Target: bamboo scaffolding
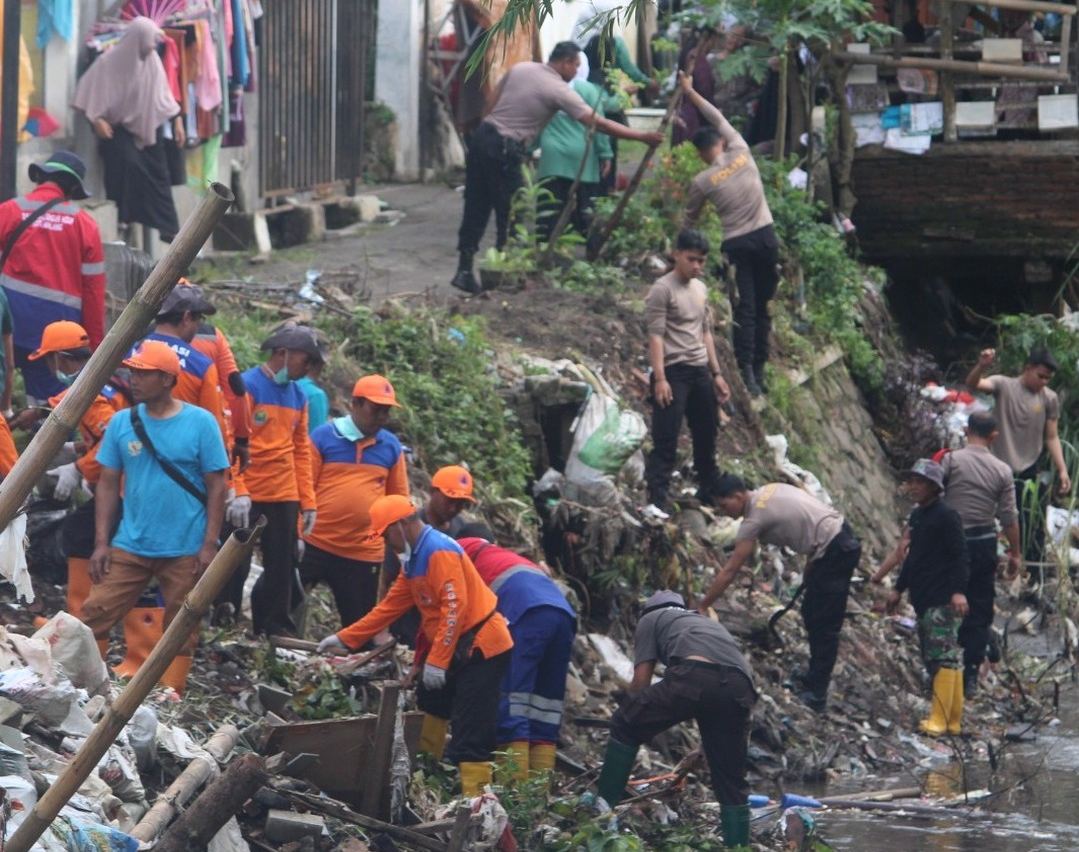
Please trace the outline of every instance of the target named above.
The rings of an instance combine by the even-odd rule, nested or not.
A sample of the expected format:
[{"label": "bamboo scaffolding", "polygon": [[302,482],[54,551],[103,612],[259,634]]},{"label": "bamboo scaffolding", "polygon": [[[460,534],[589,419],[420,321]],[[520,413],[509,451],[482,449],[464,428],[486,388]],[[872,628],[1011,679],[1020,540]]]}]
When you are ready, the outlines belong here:
[{"label": "bamboo scaffolding", "polygon": [[[1062,3],[1050,2],[1046,0],[977,0],[978,5],[982,5],[990,7],[1010,9],[1030,12],[1053,13],[1065,16],[1076,15],[1076,6]],[[954,3],[965,3],[969,0],[945,0]]]},{"label": "bamboo scaffolding", "polygon": [[22,824],[4,846],[6,852],[28,852],[67,802],[96,767],[99,761],[123,729],[192,633],[197,630],[203,618],[240,562],[249,556],[266,525],[266,517],[261,517],[250,530],[238,530],[228,538],[208,568],[185,599],[179,612],[142,666],[102,718],[64,770],[35,805]]},{"label": "bamboo scaffolding", "polygon": [[0,485],[0,530],[8,526],[40,477],[53,462],[55,455],[77,427],[81,418],[135,343],[144,336],[146,327],[209,237],[218,222],[233,202],[233,195],[225,185],[213,183],[195,211],[184,223],[179,233],[92,356],[60,403],[43,422],[41,428]]},{"label": "bamboo scaffolding", "polygon": [[929,58],[906,57],[898,59],[888,56],[869,54],[858,54],[840,50],[833,55],[836,60],[847,61],[857,64],[869,64],[893,68],[912,68],[934,70],[973,75],[1032,80],[1050,83],[1066,83],[1070,79],[1067,74],[1049,69],[976,61],[948,60]]}]

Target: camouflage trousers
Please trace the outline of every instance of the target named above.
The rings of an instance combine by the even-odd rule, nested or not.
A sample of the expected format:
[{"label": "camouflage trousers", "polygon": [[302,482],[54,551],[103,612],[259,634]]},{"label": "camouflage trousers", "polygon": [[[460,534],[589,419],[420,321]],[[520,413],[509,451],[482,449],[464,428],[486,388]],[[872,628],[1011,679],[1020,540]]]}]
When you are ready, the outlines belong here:
[{"label": "camouflage trousers", "polygon": [[962,621],[948,605],[929,608],[918,616],[917,628],[922,658],[930,675],[934,676],[939,668],[961,668],[961,647],[958,642],[958,631]]}]

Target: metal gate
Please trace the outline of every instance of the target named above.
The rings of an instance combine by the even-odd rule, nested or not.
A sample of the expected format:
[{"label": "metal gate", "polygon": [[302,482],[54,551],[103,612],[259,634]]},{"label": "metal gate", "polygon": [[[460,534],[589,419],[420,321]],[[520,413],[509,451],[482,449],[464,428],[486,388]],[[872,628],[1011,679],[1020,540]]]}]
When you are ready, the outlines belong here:
[{"label": "metal gate", "polygon": [[369,62],[373,54],[376,0],[289,0],[266,10],[260,54],[259,105],[259,157],[260,195],[265,198],[345,185],[351,193],[362,176],[364,144],[364,104],[368,96]]}]

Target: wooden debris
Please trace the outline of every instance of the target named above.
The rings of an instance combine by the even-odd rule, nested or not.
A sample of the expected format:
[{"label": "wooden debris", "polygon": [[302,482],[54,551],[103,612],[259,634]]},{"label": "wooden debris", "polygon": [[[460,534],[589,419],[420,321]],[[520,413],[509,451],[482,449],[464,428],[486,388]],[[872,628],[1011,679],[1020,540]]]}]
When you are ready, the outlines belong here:
[{"label": "wooden debris", "polygon": [[154,848],[156,852],[202,852],[213,837],[235,814],[240,813],[245,802],[249,798],[269,780],[262,756],[249,753],[241,756],[232,761],[224,773],[205,790],[168,830]]},{"label": "wooden debris", "polygon": [[[203,758],[196,757],[157,799],[150,809],[129,834],[141,841],[148,842],[159,836],[179,811],[206,782],[217,768]],[[240,731],[232,725],[224,725],[205,743],[204,748],[218,764],[222,762],[239,741]]]}]

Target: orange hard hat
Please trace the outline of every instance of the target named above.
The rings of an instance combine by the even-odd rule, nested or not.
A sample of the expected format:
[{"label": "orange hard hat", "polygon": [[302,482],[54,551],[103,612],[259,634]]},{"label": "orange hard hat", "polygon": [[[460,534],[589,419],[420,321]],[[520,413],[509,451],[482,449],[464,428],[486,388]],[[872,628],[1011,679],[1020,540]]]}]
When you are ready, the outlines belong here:
[{"label": "orange hard hat", "polygon": [[403,495],[386,495],[376,499],[371,506],[369,514],[370,520],[370,531],[367,538],[376,538],[383,535],[388,526],[416,514],[417,511],[408,497]]},{"label": "orange hard hat", "polygon": [[64,320],[51,323],[44,328],[40,346],[33,352],[28,355],[28,360],[38,360],[47,354],[75,350],[81,348],[89,347],[90,343],[88,334],[82,325],[72,321]]},{"label": "orange hard hat", "polygon": [[449,498],[456,499],[463,499],[475,503],[476,501],[473,496],[473,477],[467,469],[458,465],[452,465],[441,468],[432,476],[431,483],[432,487],[436,488]]},{"label": "orange hard hat", "polygon": [[181,372],[179,356],[168,344],[162,341],[148,340],[143,342],[133,354],[122,362],[124,366],[137,370],[158,370],[178,377]]},{"label": "orange hard hat", "polygon": [[391,383],[384,376],[374,374],[361,377],[355,384],[352,393],[353,398],[364,398],[375,404],[387,405],[401,407],[396,398],[395,391]]}]

